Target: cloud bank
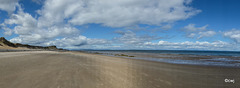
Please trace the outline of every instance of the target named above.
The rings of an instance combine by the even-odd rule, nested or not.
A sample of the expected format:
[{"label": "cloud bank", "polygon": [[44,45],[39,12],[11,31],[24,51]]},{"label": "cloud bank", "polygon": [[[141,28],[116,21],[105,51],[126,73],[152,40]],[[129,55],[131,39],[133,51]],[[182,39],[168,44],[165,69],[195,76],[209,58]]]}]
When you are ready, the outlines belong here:
[{"label": "cloud bank", "polygon": [[200,50],[235,50],[240,48],[240,47],[234,44],[233,46],[233,44],[221,41],[207,42],[208,41],[198,42],[200,41],[192,42],[187,41],[183,42],[174,42],[162,41],[162,40],[157,43],[147,42],[143,44],[146,46],[148,46],[148,48],[157,49],[176,49],[183,50],[181,49],[193,50],[197,50],[195,49]]},{"label": "cloud bank", "polygon": [[[88,44],[92,44],[94,40],[94,43],[99,44],[103,43],[104,39],[94,39],[90,39],[85,36],[81,35],[79,29],[74,26],[81,26],[87,24],[100,24],[104,26],[113,27],[127,27],[135,25],[143,24],[150,25],[160,25],[166,23],[170,23],[181,20],[187,19],[197,14],[201,11],[188,6],[191,2],[191,0],[174,0],[170,1],[162,0],[154,0],[150,2],[149,0],[119,0],[115,1],[107,0],[52,0],[32,0],[39,4],[44,4],[42,8],[36,11],[39,16],[34,18],[31,14],[25,12],[16,0],[1,0],[1,5],[0,9],[9,12],[14,12],[18,7],[16,13],[11,14],[9,19],[5,19],[5,21],[1,25],[4,30],[6,35],[16,34],[19,36],[9,40],[13,42],[33,44],[34,45],[38,44],[49,45],[68,46],[72,46]],[[141,43],[149,41],[153,39],[152,36],[148,36],[140,37],[130,32],[126,32],[123,36],[118,38],[113,39],[121,41],[126,44],[135,43]],[[72,44],[72,40],[76,40],[76,42]],[[65,44],[62,42],[69,42],[69,44]]]},{"label": "cloud bank", "polygon": [[[217,49],[222,50],[227,48],[231,48],[230,44],[222,41],[206,42],[170,42],[159,40],[163,38],[158,36],[144,35],[138,35],[136,32],[128,30],[129,31],[116,31],[115,33],[119,35],[118,37],[115,37],[109,40],[103,39],[93,38],[89,38],[80,34],[81,29],[80,29],[75,26],[81,26],[91,24],[99,24],[103,26],[114,28],[120,28],[127,29],[133,27],[137,27],[142,24],[147,25],[151,25],[158,26],[162,29],[168,30],[172,28],[171,24],[177,21],[184,20],[189,18],[201,12],[201,10],[196,9],[190,6],[192,0],[173,0],[169,1],[165,0],[117,0],[113,1],[109,0],[41,0],[31,0],[34,2],[42,5],[42,7],[36,11],[38,16],[36,17],[32,16],[35,14],[30,14],[26,12],[21,8],[25,6],[20,6],[17,0],[0,0],[0,10],[8,12],[10,17],[1,24],[1,28],[5,30],[4,35],[17,35],[17,37],[12,38],[10,41],[17,43],[23,43],[35,45],[55,45],[62,48],[75,49]],[[183,28],[186,33],[187,37],[199,39],[206,37],[211,37],[217,34],[215,31],[209,30],[207,25],[200,27],[196,27],[195,24],[189,24]],[[240,42],[238,30],[232,30],[223,34],[224,36],[234,40],[237,42]],[[153,41],[160,41],[157,43],[151,41]]]}]

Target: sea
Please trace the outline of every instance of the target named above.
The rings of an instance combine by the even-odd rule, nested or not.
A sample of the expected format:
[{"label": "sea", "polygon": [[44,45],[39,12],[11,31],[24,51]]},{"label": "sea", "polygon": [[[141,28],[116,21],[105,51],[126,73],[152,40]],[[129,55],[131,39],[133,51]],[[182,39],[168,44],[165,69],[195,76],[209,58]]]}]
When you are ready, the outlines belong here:
[{"label": "sea", "polygon": [[197,65],[211,66],[215,66],[232,67],[240,68],[240,51],[209,51],[191,50],[84,50],[84,52],[92,53],[110,56],[127,58],[130,59],[137,59],[151,61],[168,63],[175,64]]}]

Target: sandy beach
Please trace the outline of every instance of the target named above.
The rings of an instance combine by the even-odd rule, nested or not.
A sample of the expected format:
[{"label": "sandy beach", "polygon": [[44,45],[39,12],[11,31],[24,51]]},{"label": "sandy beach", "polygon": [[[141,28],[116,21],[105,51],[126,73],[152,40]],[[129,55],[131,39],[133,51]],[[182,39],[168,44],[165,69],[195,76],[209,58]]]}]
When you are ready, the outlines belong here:
[{"label": "sandy beach", "polygon": [[[240,69],[238,68],[217,67],[201,66],[184,65],[155,62],[140,60],[127,59],[119,57],[113,57],[94,54],[83,53],[79,52],[67,52],[45,51],[27,51],[23,52],[0,52],[0,88],[235,88],[240,87]],[[227,80],[225,79],[234,80],[234,82],[224,82]]]}]

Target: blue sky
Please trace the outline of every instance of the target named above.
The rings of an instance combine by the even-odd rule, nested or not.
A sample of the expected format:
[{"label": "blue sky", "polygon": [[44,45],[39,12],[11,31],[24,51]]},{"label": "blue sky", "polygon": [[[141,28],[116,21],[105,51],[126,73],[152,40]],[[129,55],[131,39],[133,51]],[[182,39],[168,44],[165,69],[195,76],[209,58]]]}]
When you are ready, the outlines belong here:
[{"label": "blue sky", "polygon": [[0,36],[6,38],[12,42],[34,45],[40,45],[44,46],[55,45],[58,47],[68,49],[134,49],[175,50],[221,50],[240,51],[240,25],[239,27],[240,14],[239,10],[240,6],[238,4],[240,1],[236,0],[155,0],[118,0],[114,1],[104,0],[100,2],[97,0],[40,0],[0,0],[0,21],[1,27],[0,32]]}]

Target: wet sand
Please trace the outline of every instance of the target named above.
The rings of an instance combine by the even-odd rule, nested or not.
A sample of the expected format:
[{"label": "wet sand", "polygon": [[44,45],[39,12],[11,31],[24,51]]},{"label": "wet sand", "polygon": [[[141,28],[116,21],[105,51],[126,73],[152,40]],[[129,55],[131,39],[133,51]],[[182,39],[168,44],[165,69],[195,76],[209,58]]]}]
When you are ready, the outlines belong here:
[{"label": "wet sand", "polygon": [[[0,52],[0,88],[236,88],[240,87],[240,68],[230,68],[202,66],[183,65],[171,64],[155,62],[140,60],[126,59],[118,57],[113,57],[94,54],[81,53],[77,52],[66,52],[44,51],[27,51],[23,52]],[[226,83],[224,79],[234,79],[234,83]]]}]

